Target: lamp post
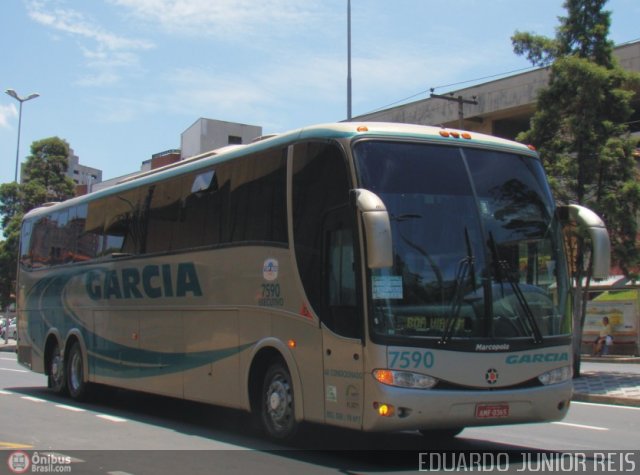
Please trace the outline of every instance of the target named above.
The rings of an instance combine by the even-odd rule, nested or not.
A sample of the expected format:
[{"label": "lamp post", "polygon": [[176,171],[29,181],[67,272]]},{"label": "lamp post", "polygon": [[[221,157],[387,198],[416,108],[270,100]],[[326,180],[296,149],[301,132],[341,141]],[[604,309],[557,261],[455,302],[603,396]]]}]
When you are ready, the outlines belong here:
[{"label": "lamp post", "polygon": [[18,130],[17,147],[16,154],[15,169],[14,182],[18,183],[17,182],[19,161],[20,143],[21,126],[22,108],[23,103],[32,99],[39,97],[39,93],[32,93],[27,96],[22,97],[17,94],[15,90],[11,89],[6,89],[5,93],[17,100],[20,103],[19,108],[19,117]]},{"label": "lamp post", "polygon": [[348,62],[347,85],[347,120],[351,120],[352,116],[352,90],[351,67],[351,0],[348,0],[347,5],[347,36]]}]

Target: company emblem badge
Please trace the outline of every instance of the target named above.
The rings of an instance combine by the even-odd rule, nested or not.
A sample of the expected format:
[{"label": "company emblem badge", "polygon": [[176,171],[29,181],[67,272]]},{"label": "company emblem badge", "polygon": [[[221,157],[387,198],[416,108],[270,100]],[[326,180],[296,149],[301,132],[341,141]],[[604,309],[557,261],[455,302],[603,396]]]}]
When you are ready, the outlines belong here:
[{"label": "company emblem badge", "polygon": [[279,264],[277,259],[269,258],[264,261],[263,266],[263,278],[268,281],[273,281],[278,278]]},{"label": "company emblem badge", "polygon": [[488,384],[492,385],[497,383],[499,377],[497,369],[491,368],[489,369],[488,369],[485,375],[485,380],[486,380]]}]

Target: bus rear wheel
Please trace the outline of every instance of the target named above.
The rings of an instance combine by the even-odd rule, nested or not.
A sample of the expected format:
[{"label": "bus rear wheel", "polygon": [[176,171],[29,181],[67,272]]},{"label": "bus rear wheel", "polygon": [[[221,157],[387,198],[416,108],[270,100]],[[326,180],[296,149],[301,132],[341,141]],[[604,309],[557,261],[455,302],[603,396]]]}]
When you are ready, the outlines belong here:
[{"label": "bus rear wheel", "polygon": [[84,379],[84,367],[82,351],[78,342],[77,341],[72,344],[66,359],[66,376],[67,388],[70,396],[75,400],[80,401],[86,398],[87,392],[88,384]]},{"label": "bus rear wheel", "polygon": [[282,441],[290,440],[295,434],[298,428],[298,424],[295,419],[294,402],[294,395],[291,377],[285,363],[281,361],[275,361],[268,369],[265,375],[261,395],[260,409],[262,424],[267,436],[274,439]]},{"label": "bus rear wheel", "polygon": [[64,394],[66,390],[66,381],[64,367],[64,363],[58,343],[54,343],[49,359],[48,376],[48,386],[55,394]]}]

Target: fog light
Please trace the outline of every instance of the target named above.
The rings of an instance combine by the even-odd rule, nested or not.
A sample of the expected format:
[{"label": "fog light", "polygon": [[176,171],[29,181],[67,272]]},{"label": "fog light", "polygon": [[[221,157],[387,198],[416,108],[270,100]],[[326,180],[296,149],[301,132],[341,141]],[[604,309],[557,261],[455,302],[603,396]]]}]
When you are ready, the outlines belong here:
[{"label": "fog light", "polygon": [[394,406],[390,405],[390,404],[374,402],[373,405],[374,409],[377,410],[377,411],[380,416],[387,417],[393,416],[394,412]]}]

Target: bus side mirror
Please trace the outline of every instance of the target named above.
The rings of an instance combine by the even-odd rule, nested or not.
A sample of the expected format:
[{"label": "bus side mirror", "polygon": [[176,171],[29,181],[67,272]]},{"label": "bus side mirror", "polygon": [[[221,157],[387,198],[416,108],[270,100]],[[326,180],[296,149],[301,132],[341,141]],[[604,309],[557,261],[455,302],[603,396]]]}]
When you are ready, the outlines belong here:
[{"label": "bus side mirror", "polygon": [[356,189],[352,191],[352,197],[355,201],[355,205],[361,216],[364,226],[368,267],[372,269],[391,267],[393,264],[393,253],[390,221],[388,213],[384,204],[380,198],[374,193],[365,189]]},{"label": "bus side mirror", "polygon": [[608,232],[603,221],[598,215],[588,208],[574,204],[558,207],[558,215],[563,226],[567,226],[572,221],[577,223],[579,230],[586,231],[592,243],[593,261],[593,278],[603,279],[609,277],[610,265],[610,241]]}]

